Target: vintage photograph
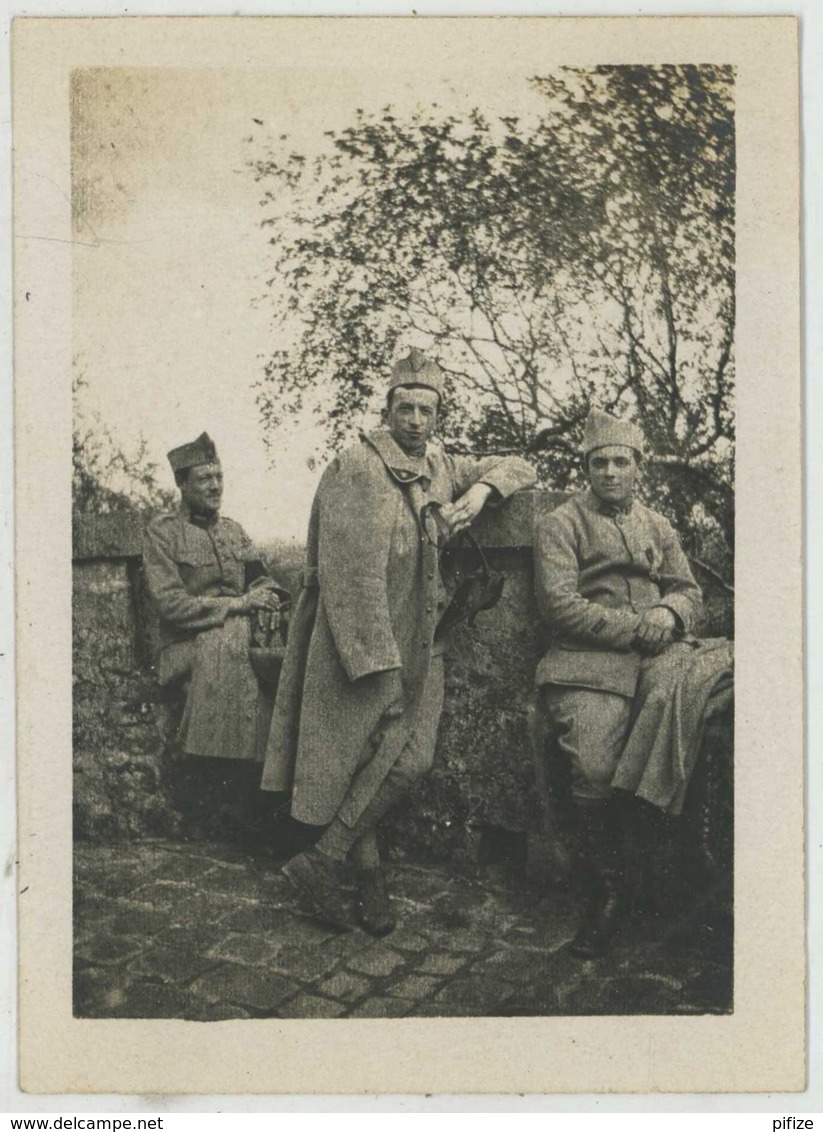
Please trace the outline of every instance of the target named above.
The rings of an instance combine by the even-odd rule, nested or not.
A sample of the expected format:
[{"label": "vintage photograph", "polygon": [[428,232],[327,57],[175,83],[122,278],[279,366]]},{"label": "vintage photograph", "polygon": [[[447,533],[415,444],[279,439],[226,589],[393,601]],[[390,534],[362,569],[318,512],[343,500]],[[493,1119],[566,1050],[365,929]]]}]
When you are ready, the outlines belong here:
[{"label": "vintage photograph", "polygon": [[731,63],[508,65],[493,83],[477,64],[420,72],[401,54],[373,70],[309,65],[281,68],[77,66],[70,73],[72,361],[73,1016],[82,1019],[350,1019],[733,1014],[734,1000],[734,790],[736,171],[736,70]]}]

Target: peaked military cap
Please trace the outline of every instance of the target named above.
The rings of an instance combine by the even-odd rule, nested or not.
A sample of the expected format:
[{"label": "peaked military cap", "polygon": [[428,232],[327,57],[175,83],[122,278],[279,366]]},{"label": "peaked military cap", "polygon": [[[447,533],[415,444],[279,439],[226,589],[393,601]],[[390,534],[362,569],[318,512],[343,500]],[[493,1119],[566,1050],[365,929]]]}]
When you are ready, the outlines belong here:
[{"label": "peaked military cap", "polygon": [[645,439],[640,428],[632,422],[617,418],[599,409],[592,409],[585,421],[582,449],[583,456],[587,458],[589,454],[597,449],[609,446],[625,446],[633,449],[642,455],[645,447]]},{"label": "peaked military cap", "polygon": [[444,393],[444,380],[442,371],[436,361],[429,359],[418,348],[412,348],[407,356],[396,362],[391,372],[389,384],[389,391],[402,386],[423,386],[434,390],[442,401]]},{"label": "peaked military cap", "polygon": [[215,445],[207,433],[203,432],[196,440],[175,448],[168,452],[167,457],[174,473],[203,464],[219,463]]}]

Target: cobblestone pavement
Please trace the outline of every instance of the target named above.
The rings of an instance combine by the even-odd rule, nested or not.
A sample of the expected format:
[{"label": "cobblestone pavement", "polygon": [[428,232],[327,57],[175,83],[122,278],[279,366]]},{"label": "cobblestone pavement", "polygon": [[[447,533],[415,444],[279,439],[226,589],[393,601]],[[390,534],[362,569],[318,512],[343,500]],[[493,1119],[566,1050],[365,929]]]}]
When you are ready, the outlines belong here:
[{"label": "cobblestone pavement", "polygon": [[449,867],[393,862],[388,871],[400,924],[384,940],[375,940],[359,930],[337,935],[300,913],[275,861],[220,844],[144,841],[111,847],[78,844],[75,855],[75,1015],[89,1017],[164,1017],[205,1021],[244,1018],[350,1018],[651,1013],[696,1014],[730,1009],[730,933],[725,913],[707,904],[679,917],[639,916],[626,926],[608,956],[596,961],[579,961],[567,952],[580,909],[573,894],[563,890],[541,891],[496,869],[472,876]]}]

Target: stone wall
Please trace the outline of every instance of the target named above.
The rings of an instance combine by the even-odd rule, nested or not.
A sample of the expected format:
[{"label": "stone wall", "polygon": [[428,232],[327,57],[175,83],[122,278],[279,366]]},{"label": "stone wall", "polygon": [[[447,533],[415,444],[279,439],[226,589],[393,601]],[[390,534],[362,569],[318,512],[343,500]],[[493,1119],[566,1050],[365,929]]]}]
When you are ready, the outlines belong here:
[{"label": "stone wall", "polygon": [[[562,494],[531,490],[517,495],[497,510],[484,512],[475,531],[493,567],[508,576],[500,604],[454,631],[446,665],[446,698],[434,769],[390,823],[394,848],[418,856],[516,861],[531,858],[551,857],[553,831],[546,828],[527,735],[527,712],[534,671],[546,641],[533,597],[532,543],[535,515],[562,502]],[[76,522],[74,546],[74,696],[75,822],[78,836],[93,839],[157,834],[188,836],[199,827],[209,836],[220,835],[220,813],[255,790],[248,768],[202,767],[217,760],[195,760],[198,768],[182,767],[164,747],[163,734],[175,705],[163,703],[152,675],[154,626],[142,576],[142,520],[138,515],[101,517]],[[263,831],[279,827],[282,840],[292,836],[281,799],[260,798]]]},{"label": "stone wall", "polygon": [[175,832],[179,826],[178,816],[169,799],[164,765],[159,703],[151,669],[152,624],[144,594],[141,566],[143,526],[140,516],[118,515],[77,521],[74,528],[73,567],[73,701],[74,817],[76,835],[92,839]]}]

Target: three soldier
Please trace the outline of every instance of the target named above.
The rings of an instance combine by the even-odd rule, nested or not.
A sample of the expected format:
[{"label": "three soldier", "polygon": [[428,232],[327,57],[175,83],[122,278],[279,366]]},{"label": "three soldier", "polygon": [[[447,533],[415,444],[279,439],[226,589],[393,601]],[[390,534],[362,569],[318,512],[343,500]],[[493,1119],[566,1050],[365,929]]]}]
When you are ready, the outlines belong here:
[{"label": "three soldier", "polygon": [[[415,349],[392,370],[382,427],[364,435],[326,468],[315,497],[309,526],[304,584],[292,614],[289,641],[267,738],[248,650],[248,615],[278,608],[286,593],[267,575],[242,528],[219,515],[221,473],[207,436],[169,454],[182,495],[181,512],[150,524],[147,540],[148,581],[160,615],[163,635],[158,677],[185,680],[187,697],[180,740],[187,753],[265,759],[261,788],[290,793],[292,816],[323,831],[315,847],[292,858],[283,870],[299,897],[315,914],[342,931],[351,926],[345,871],[353,864],[357,882],[356,912],[363,929],[378,936],[391,931],[395,922],[378,848],[377,825],[432,765],[443,698],[443,655],[449,598],[440,572],[443,542],[468,527],[483,509],[536,482],[532,468],[518,457],[451,457],[434,437],[444,390],[443,373]],[[586,426],[583,453],[591,487],[549,514],[535,532],[536,599],[554,640],[537,669],[538,720],[553,736],[571,773],[571,791],[579,831],[581,878],[588,896],[587,912],[572,949],[582,956],[598,955],[608,946],[626,906],[625,874],[616,819],[615,792],[643,797],[668,812],[679,812],[697,751],[701,722],[732,661],[725,642],[699,642],[690,635],[703,600],[675,532],[665,518],[634,500],[644,442],[637,427],[593,409]]]}]

